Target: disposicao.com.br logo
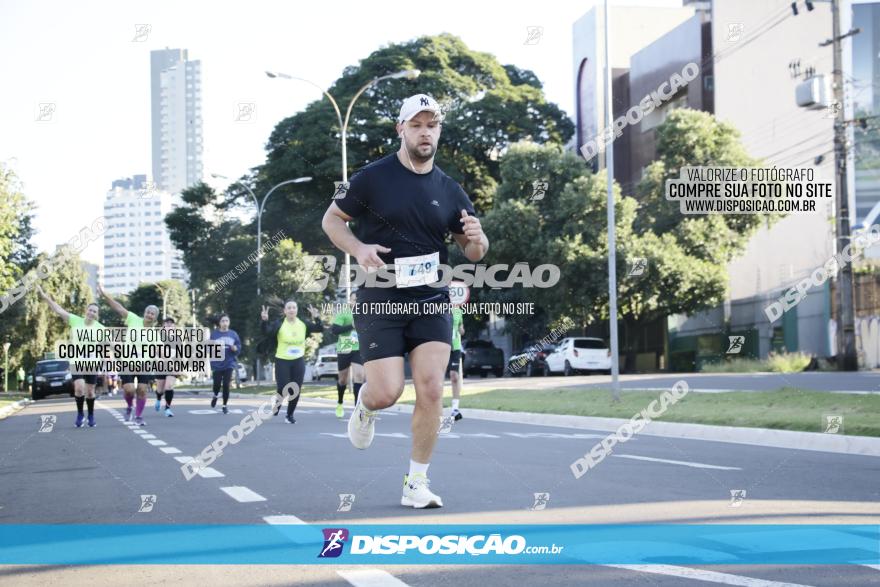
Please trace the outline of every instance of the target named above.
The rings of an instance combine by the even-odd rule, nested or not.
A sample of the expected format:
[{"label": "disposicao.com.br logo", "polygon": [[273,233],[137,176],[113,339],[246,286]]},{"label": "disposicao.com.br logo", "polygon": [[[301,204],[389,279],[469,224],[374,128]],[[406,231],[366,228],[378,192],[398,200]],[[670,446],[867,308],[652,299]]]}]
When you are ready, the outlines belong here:
[{"label": "disposicao.com.br logo", "polygon": [[345,541],[350,543],[349,551],[350,555],[469,555],[473,556],[488,555],[560,554],[564,547],[554,544],[547,546],[528,546],[524,536],[514,534],[504,537],[499,533],[467,535],[456,534],[442,535],[365,535],[349,534],[349,530],[342,528],[325,528],[323,531],[325,540],[319,558],[337,557],[342,553]]}]

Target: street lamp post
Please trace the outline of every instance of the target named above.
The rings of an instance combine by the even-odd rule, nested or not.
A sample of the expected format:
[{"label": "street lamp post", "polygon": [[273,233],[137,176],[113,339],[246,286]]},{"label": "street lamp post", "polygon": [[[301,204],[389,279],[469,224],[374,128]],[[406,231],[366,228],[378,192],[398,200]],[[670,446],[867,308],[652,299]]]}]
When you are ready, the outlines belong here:
[{"label": "street lamp post", "polygon": [[153,283],[154,287],[159,290],[162,297],[162,317],[164,321],[167,317],[166,308],[167,296],[170,290],[162,288],[158,283]]},{"label": "street lamp post", "polygon": [[[301,81],[309,84],[319,89],[331,103],[336,114],[341,134],[341,151],[342,159],[341,163],[342,181],[348,182],[347,159],[347,131],[351,113],[354,105],[358,98],[369,88],[380,81],[388,79],[415,79],[420,75],[421,71],[417,69],[404,70],[374,78],[362,86],[354,95],[347,107],[344,119],[336,101],[330,93],[312,81],[279,72],[266,72],[267,77]],[[345,257],[346,291],[346,303],[350,298],[351,291],[350,276],[350,256],[346,251]]]},{"label": "street lamp post", "polygon": [[8,351],[12,343],[8,342],[3,343],[4,357],[4,392],[8,392]]},{"label": "street lamp post", "polygon": [[[231,185],[237,185],[244,188],[251,196],[255,204],[257,211],[257,297],[261,295],[260,279],[261,273],[261,259],[262,255],[261,250],[262,239],[261,218],[268,199],[275,190],[285,185],[291,184],[308,182],[312,180],[312,177],[301,177],[284,181],[273,186],[265,195],[261,202],[252,189],[242,182],[235,182]],[[211,174],[213,178],[228,179],[227,177],[219,174]]]},{"label": "street lamp post", "polygon": [[194,288],[190,290],[191,298],[192,325],[193,329],[197,328],[196,319],[196,304],[195,299],[198,289]]},{"label": "street lamp post", "polygon": [[[265,195],[261,202],[251,188],[242,182],[235,182],[231,185],[237,185],[245,189],[251,196],[255,204],[257,211],[257,297],[261,297],[261,257],[262,235],[261,220],[264,209],[268,199],[275,190],[286,185],[291,184],[302,183],[311,181],[313,177],[301,177],[281,182],[272,187]],[[259,356],[257,356],[256,363],[256,381],[257,385],[261,381],[260,362]],[[230,179],[222,174],[211,174],[212,177],[220,179]]]}]

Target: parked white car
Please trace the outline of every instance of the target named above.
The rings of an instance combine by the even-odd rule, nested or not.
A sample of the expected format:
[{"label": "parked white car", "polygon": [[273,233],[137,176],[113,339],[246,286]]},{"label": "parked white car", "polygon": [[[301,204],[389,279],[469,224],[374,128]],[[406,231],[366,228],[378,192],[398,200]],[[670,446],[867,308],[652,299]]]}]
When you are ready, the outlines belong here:
[{"label": "parked white car", "polygon": [[311,381],[317,381],[324,377],[338,377],[338,372],[337,355],[335,353],[319,353],[317,358],[314,363],[311,370]]},{"label": "parked white car", "polygon": [[562,340],[553,352],[545,358],[545,374],[562,373],[567,376],[580,371],[588,372],[593,371],[599,371],[609,373],[611,369],[611,353],[607,344],[603,339],[588,337],[570,337]]}]

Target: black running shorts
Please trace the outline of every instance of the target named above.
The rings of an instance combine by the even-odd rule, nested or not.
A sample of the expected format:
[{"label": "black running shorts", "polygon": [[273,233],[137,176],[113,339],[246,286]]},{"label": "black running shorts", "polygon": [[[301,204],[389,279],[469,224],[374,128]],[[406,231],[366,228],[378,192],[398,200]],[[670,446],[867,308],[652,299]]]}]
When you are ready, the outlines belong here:
[{"label": "black running shorts", "polygon": [[353,364],[362,365],[363,363],[359,350],[355,350],[348,353],[338,354],[337,362],[339,371],[343,371],[348,368]]},{"label": "black running shorts", "polygon": [[451,371],[455,371],[457,372],[459,368],[459,364],[461,356],[461,350],[452,350],[450,356],[450,358],[447,369],[447,372]]},{"label": "black running shorts", "polygon": [[357,310],[354,314],[355,327],[359,338],[360,354],[365,362],[390,357],[403,356],[421,344],[434,341],[451,345],[452,317],[450,312],[439,312],[437,305],[449,303],[448,293],[440,290],[435,294],[422,297],[414,297],[395,290],[362,288],[357,295]]}]

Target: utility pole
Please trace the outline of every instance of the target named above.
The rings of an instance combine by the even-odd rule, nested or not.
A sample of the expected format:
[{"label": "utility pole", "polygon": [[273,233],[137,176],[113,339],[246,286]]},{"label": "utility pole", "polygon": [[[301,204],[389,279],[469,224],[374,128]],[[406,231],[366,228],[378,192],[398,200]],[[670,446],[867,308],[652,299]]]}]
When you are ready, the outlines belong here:
[{"label": "utility pole", "polygon": [[[609,308],[610,346],[612,365],[612,397],[614,402],[618,402],[620,398],[619,370],[618,331],[616,268],[615,204],[613,191],[614,175],[613,144],[609,143],[606,147],[605,156],[605,162],[607,177],[607,216]],[[606,128],[610,130],[613,126],[613,109],[612,68],[610,50],[609,1],[605,0],[604,9],[605,73],[605,82],[606,96],[605,100],[606,118]]]},{"label": "utility pole", "polygon": [[[833,95],[837,110],[834,126],[834,146],[837,194],[836,203],[836,251],[841,252],[845,246],[851,243],[851,231],[849,214],[846,130],[847,130],[842,58],[840,18],[840,0],[831,0],[832,16],[833,80]],[[837,366],[840,371],[854,371],[858,369],[855,341],[853,275],[851,263],[843,263],[837,278],[838,308],[837,341]]]}]

